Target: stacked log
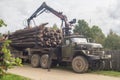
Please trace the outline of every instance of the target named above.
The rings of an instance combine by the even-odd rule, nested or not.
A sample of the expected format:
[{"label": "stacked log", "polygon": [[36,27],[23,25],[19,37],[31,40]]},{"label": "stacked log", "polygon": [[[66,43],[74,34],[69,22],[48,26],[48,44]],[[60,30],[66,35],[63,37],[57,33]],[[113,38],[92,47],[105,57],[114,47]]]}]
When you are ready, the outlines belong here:
[{"label": "stacked log", "polygon": [[59,30],[55,30],[51,28],[45,27],[45,24],[42,24],[42,25],[35,27],[27,29],[18,30],[10,35],[9,38],[12,42],[11,45],[11,46],[15,47],[24,48],[31,48],[36,46],[36,45],[40,47],[48,47],[46,48],[52,47],[56,47],[60,45],[61,45],[62,39],[62,34],[61,30],[57,29]]}]

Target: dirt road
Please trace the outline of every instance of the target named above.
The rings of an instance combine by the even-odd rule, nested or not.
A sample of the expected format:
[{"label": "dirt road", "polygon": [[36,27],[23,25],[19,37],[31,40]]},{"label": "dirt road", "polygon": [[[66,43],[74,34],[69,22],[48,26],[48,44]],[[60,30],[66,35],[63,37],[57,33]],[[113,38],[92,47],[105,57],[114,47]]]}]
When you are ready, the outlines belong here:
[{"label": "dirt road", "polygon": [[94,74],[85,73],[83,74],[78,74],[73,72],[69,70],[62,69],[58,69],[52,68],[50,72],[49,73],[47,69],[35,68],[33,68],[27,65],[26,65],[22,67],[16,67],[12,69],[8,70],[8,72],[20,75],[31,78],[33,80],[120,80],[120,78],[106,76]]}]

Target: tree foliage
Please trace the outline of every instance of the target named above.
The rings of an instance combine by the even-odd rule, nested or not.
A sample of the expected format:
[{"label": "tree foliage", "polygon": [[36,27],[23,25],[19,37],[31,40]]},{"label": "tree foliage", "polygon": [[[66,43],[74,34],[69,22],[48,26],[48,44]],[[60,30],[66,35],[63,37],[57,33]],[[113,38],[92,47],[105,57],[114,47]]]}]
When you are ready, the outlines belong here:
[{"label": "tree foliage", "polygon": [[78,20],[78,22],[76,26],[75,25],[74,33],[80,33],[78,34],[83,35],[89,37],[90,37],[91,33],[90,32],[90,27],[89,27],[87,22],[84,20]]},{"label": "tree foliage", "polygon": [[5,26],[7,26],[1,18],[0,21],[0,27]]},{"label": "tree foliage", "polygon": [[110,31],[106,38],[104,43],[104,47],[107,49],[116,50],[120,50],[120,36],[119,36],[111,30]]},{"label": "tree foliage", "polygon": [[[13,58],[10,51],[9,46],[9,45],[11,41],[9,40],[4,40],[0,41],[0,61],[1,59],[0,63],[0,80],[2,78],[1,75],[2,76],[6,73],[7,69],[11,68],[16,65],[19,65],[20,67],[21,63],[21,59],[17,58]],[[7,25],[3,22],[4,21],[0,19],[0,27],[5,26]]]},{"label": "tree foliage", "polygon": [[100,28],[98,26],[94,25],[93,27],[92,25],[91,32],[91,38],[93,39],[98,43],[99,43],[103,44],[105,39],[105,35],[104,34]]},{"label": "tree foliage", "polygon": [[75,25],[74,33],[80,33],[78,34],[83,35],[89,38],[91,38],[97,42],[98,43],[104,44],[103,45],[105,49],[117,50],[120,50],[120,36],[115,33],[111,30],[110,30],[109,34],[105,37],[104,33],[102,31],[99,26],[93,25],[95,26],[90,27],[86,21],[84,20],[78,20],[78,22],[76,26]]},{"label": "tree foliage", "polygon": [[89,38],[91,38],[97,42],[103,44],[105,37],[105,36],[101,29],[97,26],[96,25],[92,26],[92,29],[85,20],[79,20],[76,26],[75,25],[74,33],[80,33],[78,34],[83,35]]},{"label": "tree foliage", "polygon": [[57,24],[54,24],[52,28],[55,30],[57,30],[58,29]]}]

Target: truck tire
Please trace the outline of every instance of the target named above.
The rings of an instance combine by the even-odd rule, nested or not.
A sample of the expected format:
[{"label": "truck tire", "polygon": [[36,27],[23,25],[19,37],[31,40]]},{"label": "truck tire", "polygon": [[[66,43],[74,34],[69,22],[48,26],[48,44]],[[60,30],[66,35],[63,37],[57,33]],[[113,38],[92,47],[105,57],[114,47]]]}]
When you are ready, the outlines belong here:
[{"label": "truck tire", "polygon": [[91,70],[104,70],[105,66],[105,62],[100,60],[96,60],[98,61],[93,61],[91,68]]},{"label": "truck tire", "polygon": [[79,73],[83,73],[87,71],[88,69],[88,65],[89,67],[88,61],[82,56],[77,56],[73,58],[72,63],[72,67],[75,72]]},{"label": "truck tire", "polygon": [[31,63],[32,67],[39,67],[40,65],[40,56],[37,54],[33,54],[31,58]]},{"label": "truck tire", "polygon": [[41,68],[47,69],[48,67],[48,61],[49,55],[47,54],[43,54],[41,57],[40,62]]}]

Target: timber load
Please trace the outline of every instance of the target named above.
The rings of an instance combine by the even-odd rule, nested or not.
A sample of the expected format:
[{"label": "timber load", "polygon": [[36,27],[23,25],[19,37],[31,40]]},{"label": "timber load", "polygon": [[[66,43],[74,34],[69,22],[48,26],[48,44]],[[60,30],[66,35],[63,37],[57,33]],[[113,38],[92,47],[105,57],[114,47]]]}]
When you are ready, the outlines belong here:
[{"label": "timber load", "polygon": [[62,31],[59,29],[55,30],[51,28],[47,27],[44,26],[47,24],[42,24],[42,25],[31,28],[29,28],[18,30],[9,35],[9,39],[12,41],[11,45],[12,47],[20,50],[22,49],[29,48],[37,47],[41,48],[39,47],[45,48],[56,47],[60,45],[61,45],[62,41]]}]

